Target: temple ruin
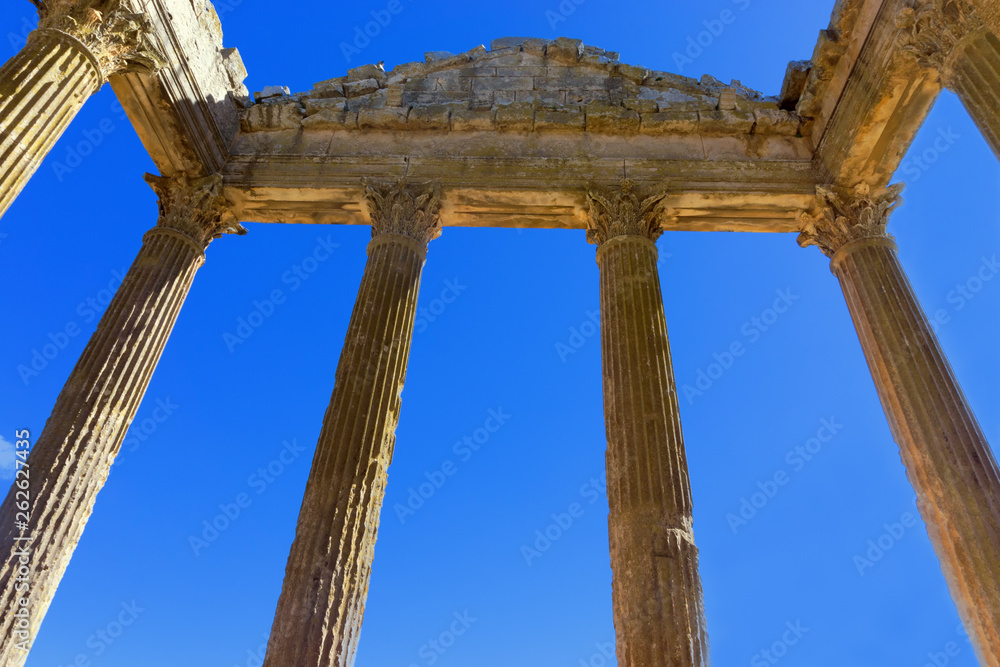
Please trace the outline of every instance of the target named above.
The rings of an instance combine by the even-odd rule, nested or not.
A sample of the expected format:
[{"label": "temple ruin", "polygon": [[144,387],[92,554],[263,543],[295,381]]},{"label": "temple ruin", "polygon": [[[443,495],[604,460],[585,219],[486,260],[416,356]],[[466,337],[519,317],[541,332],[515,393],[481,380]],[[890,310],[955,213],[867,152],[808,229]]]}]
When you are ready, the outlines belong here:
[{"label": "temple ruin", "polygon": [[372,240],[306,489],[268,647],[265,667],[352,666],[357,648],[427,247],[445,226],[581,229],[595,247],[599,270],[611,562],[618,665],[633,667],[709,665],[708,639],[692,522],[692,501],[654,243],[664,231],[797,232],[801,246],[819,246],[841,286],[889,423],[960,616],[983,666],[1000,667],[1000,469],[901,267],[887,221],[902,199],[892,176],[943,87],[955,91],[995,153],[1000,157],[1000,4],[994,0],[839,0],[810,60],[791,62],[775,96],[706,76],[699,80],[621,63],[619,55],[572,39],[503,38],[460,54],[435,52],[390,70],[367,64],[296,93],[275,86],[250,96],[238,49],[224,47],[219,18],[207,0],[38,0],[41,21],[21,51],[0,69],[0,216],[89,97],[109,82],[160,173],[146,178],[159,196],[159,212],[137,256],[62,391],[28,458],[30,503],[19,499],[15,483],[0,510],[2,666],[22,666],[193,282],[215,238],[246,233],[240,222],[371,225]]}]

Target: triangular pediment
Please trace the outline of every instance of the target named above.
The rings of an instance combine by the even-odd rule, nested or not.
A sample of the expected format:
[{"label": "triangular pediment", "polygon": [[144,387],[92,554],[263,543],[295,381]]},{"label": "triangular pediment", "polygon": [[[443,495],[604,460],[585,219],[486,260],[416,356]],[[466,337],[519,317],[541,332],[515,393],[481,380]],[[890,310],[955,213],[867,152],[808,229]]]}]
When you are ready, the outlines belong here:
[{"label": "triangular pediment", "polygon": [[796,135],[801,127],[797,114],[780,109],[778,99],[767,97],[734,81],[727,85],[708,75],[700,80],[621,63],[618,54],[568,39],[503,38],[465,53],[428,52],[423,62],[405,63],[386,72],[380,64],[350,69],[347,75],[316,83],[312,90],[290,95],[276,88],[261,94],[243,116],[243,131],[358,129],[363,130],[427,130],[522,132],[584,131],[601,133],[702,134],[745,135],[750,133]]}]

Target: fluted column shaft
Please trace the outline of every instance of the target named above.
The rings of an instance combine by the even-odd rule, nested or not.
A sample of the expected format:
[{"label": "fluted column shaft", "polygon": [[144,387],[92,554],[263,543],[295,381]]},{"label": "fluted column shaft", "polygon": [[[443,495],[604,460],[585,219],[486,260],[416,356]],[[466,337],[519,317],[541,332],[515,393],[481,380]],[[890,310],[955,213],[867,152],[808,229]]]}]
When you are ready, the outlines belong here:
[{"label": "fluted column shaft", "polygon": [[[69,377],[42,432],[33,443],[27,462],[29,521],[18,515],[18,486],[12,486],[0,510],[0,548],[5,559],[0,568],[0,631],[0,663],[6,667],[23,664],[39,627],[76,546],[128,428],[135,415],[196,272],[204,260],[204,245],[162,219],[160,224],[145,235],[143,245]],[[26,550],[31,573],[19,572],[21,550]],[[27,627],[15,613],[27,606]]]},{"label": "fluted column shaft", "polygon": [[336,372],[333,393],[325,415],[302,504],[265,659],[265,667],[351,666],[354,662],[360,634],[388,468],[391,461],[427,243],[437,231],[436,197],[416,203],[423,209],[415,212],[413,197],[408,199],[411,209],[404,217],[425,219],[426,225],[412,220],[385,220],[393,206],[414,192],[401,184],[385,186],[383,191],[393,202],[369,202],[373,219],[373,238],[368,247],[368,258]]},{"label": "fluted column shaft", "polygon": [[984,667],[1000,667],[1000,468],[899,262],[895,243],[885,230],[890,213],[900,202],[901,184],[874,192],[861,185],[853,192],[828,188],[817,189],[821,216],[807,226],[799,238],[800,245],[818,245],[831,259],[831,269],[840,282],[883,407],[929,533],[963,624]]},{"label": "fluted column shaft", "polygon": [[1000,19],[1000,3],[989,0],[919,0],[914,7],[904,7],[897,17],[896,23],[901,30],[900,39],[901,50],[914,56],[920,65],[938,71],[944,86],[956,93],[996,156],[1000,158],[1000,42],[995,31]]},{"label": "fluted column shaft", "polygon": [[956,93],[996,156],[1000,159],[1000,38],[988,30],[980,30],[961,43],[953,57],[950,75],[946,80],[946,84]]},{"label": "fluted column shaft", "polygon": [[89,97],[99,90],[108,75],[128,70],[153,71],[161,60],[148,45],[143,22],[118,0],[47,0],[40,13],[39,28],[30,33],[25,47],[0,68],[0,218],[4,214]]},{"label": "fluted column shaft", "polygon": [[99,89],[103,78],[96,60],[83,43],[66,33],[56,30],[36,30],[30,33],[26,47],[0,68],[0,217],[6,211],[48,153],[90,96]]},{"label": "fluted column shaft", "polygon": [[960,615],[983,667],[1000,667],[1000,472],[988,443],[915,296],[898,260],[895,244],[889,239],[866,239],[843,247],[834,257],[832,267],[841,285],[892,432],[918,500],[918,504]]},{"label": "fluted column shaft", "polygon": [[608,446],[606,456],[611,564],[613,572],[613,600],[618,662],[622,667],[688,667],[709,665],[708,642],[697,551],[693,535],[692,498],[657,265],[657,249],[652,239],[660,233],[655,216],[648,215],[648,225],[614,224],[631,218],[641,222],[639,207],[653,199],[632,198],[629,191],[591,198],[592,238],[599,244],[597,257],[600,273],[600,300],[604,401]]}]

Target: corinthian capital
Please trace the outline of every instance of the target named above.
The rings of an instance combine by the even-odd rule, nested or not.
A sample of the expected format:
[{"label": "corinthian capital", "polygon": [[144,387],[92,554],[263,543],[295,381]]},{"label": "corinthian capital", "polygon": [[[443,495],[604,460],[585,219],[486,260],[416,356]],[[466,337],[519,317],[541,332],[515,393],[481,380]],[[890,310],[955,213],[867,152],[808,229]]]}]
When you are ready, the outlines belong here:
[{"label": "corinthian capital", "polygon": [[797,239],[801,247],[816,245],[830,258],[841,248],[849,242],[867,238],[893,238],[886,231],[889,215],[902,201],[901,193],[905,184],[900,183],[872,192],[865,186],[858,187],[854,192],[817,187],[817,199],[820,209],[820,215],[806,226]]},{"label": "corinthian capital", "polygon": [[625,179],[616,187],[591,186],[587,194],[587,236],[588,242],[600,245],[615,237],[622,236],[642,236],[654,241],[662,234],[658,213],[659,207],[666,195],[662,192],[641,191],[637,189],[631,180]]},{"label": "corinthian capital", "polygon": [[222,176],[217,174],[199,179],[189,179],[185,176],[165,177],[146,174],[146,180],[159,197],[159,218],[156,229],[166,229],[182,235],[192,241],[202,252],[212,240],[228,233],[243,235],[248,232],[238,221],[232,211],[229,203],[222,194]]},{"label": "corinthian capital", "polygon": [[912,7],[907,7],[900,11],[896,18],[896,26],[902,30],[901,43],[901,50],[915,56],[921,65],[938,70],[947,83],[951,75],[950,59],[959,43],[968,36],[979,32],[986,26],[976,15],[971,4],[966,0],[920,0]]},{"label": "corinthian capital", "polygon": [[421,243],[424,247],[441,233],[441,224],[439,212],[441,203],[439,187],[434,183],[412,184],[403,179],[393,181],[366,180],[364,201],[371,220],[373,238],[382,234],[395,234],[405,236]]},{"label": "corinthian capital", "polygon": [[125,4],[125,0],[39,0],[39,28],[59,31],[70,35],[83,44],[95,59],[103,79],[112,74],[128,71],[154,72],[162,66],[163,60],[150,41],[148,20],[143,14],[132,12]]}]

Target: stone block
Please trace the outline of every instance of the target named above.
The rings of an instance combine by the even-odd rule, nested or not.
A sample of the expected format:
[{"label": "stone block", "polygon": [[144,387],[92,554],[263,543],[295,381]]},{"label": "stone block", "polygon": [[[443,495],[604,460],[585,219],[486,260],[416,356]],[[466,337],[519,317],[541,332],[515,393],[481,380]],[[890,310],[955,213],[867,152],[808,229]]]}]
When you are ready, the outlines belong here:
[{"label": "stone block", "polygon": [[376,79],[371,78],[352,82],[343,83],[344,94],[349,98],[372,93],[378,90],[380,86]]},{"label": "stone block", "polygon": [[451,91],[467,91],[471,88],[473,79],[470,77],[460,76],[456,70],[449,72],[440,72],[428,75],[424,78],[416,78],[408,80],[404,85],[404,90],[422,92]]},{"label": "stone block", "polygon": [[581,40],[561,37],[549,43],[546,52],[546,56],[551,60],[563,63],[577,63],[583,53],[583,44]]},{"label": "stone block", "polygon": [[697,134],[699,130],[699,113],[695,110],[689,110],[679,109],[661,112],[642,113],[640,131],[645,134]]},{"label": "stone block", "polygon": [[749,133],[754,125],[755,120],[752,112],[736,110],[699,111],[699,132],[703,134],[728,135]]},{"label": "stone block", "polygon": [[421,74],[427,69],[425,63],[417,62],[398,64],[387,76],[387,81],[390,83],[400,82]]},{"label": "stone block", "polygon": [[472,109],[491,109],[494,104],[494,91],[482,91],[480,92],[473,92],[470,99],[469,108]]},{"label": "stone block", "polygon": [[651,72],[646,68],[625,64],[617,64],[615,68],[615,73],[637,84],[641,84]]},{"label": "stone block", "polygon": [[607,80],[611,103],[614,106],[622,106],[626,100],[637,99],[641,89],[639,85],[629,80],[619,76],[612,76]]},{"label": "stone block", "polygon": [[673,89],[662,90],[657,88],[641,87],[639,93],[636,97],[641,100],[647,99],[657,102],[661,108],[668,105],[696,103],[706,108],[715,108],[717,100],[713,99],[709,102],[704,97],[689,95]]},{"label": "stone block", "polygon": [[386,106],[387,96],[388,91],[385,89],[381,89],[373,93],[352,98],[348,102],[348,109],[356,111],[365,108],[382,108]]},{"label": "stone block", "polygon": [[347,109],[347,99],[342,98],[308,98],[304,100],[305,112],[308,117],[323,110],[343,111]]},{"label": "stone block", "polygon": [[374,79],[381,84],[385,82],[386,76],[384,69],[381,65],[369,64],[348,70],[347,74],[348,82],[353,82],[362,81],[368,79]]},{"label": "stone block", "polygon": [[723,89],[719,94],[719,96],[717,108],[721,111],[728,111],[735,110],[737,106],[737,98],[735,90],[731,88]]},{"label": "stone block", "polygon": [[572,91],[595,90],[608,90],[610,85],[608,77],[591,75],[589,76],[580,76],[567,75],[555,77],[550,76],[542,77],[536,77],[534,80],[534,88],[541,90],[561,90]]},{"label": "stone block", "polygon": [[515,91],[515,101],[520,102],[534,102],[536,107],[542,106],[547,107],[561,107],[566,105],[566,91],[548,91],[532,90],[530,91]]},{"label": "stone block", "polygon": [[543,66],[514,66],[512,67],[497,67],[494,71],[496,76],[503,77],[543,77],[547,75],[547,67]]},{"label": "stone block", "polygon": [[357,129],[358,112],[350,112],[338,111],[331,109],[324,109],[306,118],[302,122],[302,128],[309,130],[344,129]]},{"label": "stone block", "polygon": [[416,106],[411,109],[407,120],[409,129],[414,130],[447,130],[450,126],[450,115],[452,107],[446,104],[431,104],[433,105]]},{"label": "stone block", "polygon": [[519,49],[520,45],[525,42],[528,38],[520,37],[502,37],[491,41],[490,48],[491,51],[497,51],[502,49],[513,48]]},{"label": "stone block", "polygon": [[486,45],[479,45],[461,55],[466,55],[469,60],[474,60],[483,56],[489,52],[485,46]]},{"label": "stone block", "polygon": [[608,51],[594,46],[583,45],[583,53],[581,57],[581,62],[586,62],[602,64],[618,63],[621,55],[617,52]]},{"label": "stone block", "polygon": [[456,55],[455,54],[445,51],[435,51],[431,52],[425,52],[425,63],[435,63],[452,58]]},{"label": "stone block", "polygon": [[523,41],[521,45],[521,53],[528,54],[540,58],[545,57],[548,45],[552,42],[548,40],[537,38],[528,38]]},{"label": "stone block", "polygon": [[476,78],[472,80],[472,90],[478,92],[486,91],[490,90],[494,91],[505,90],[532,90],[534,87],[534,79],[530,77],[490,77],[488,78]]},{"label": "stone block", "polygon": [[497,75],[497,67],[489,66],[478,64],[457,70],[460,76],[467,77],[492,77]]},{"label": "stone block", "polygon": [[591,132],[597,132],[615,134],[626,134],[638,132],[640,127],[640,117],[638,112],[621,107],[603,106],[599,104],[591,104],[586,107],[586,131]]},{"label": "stone block", "polygon": [[453,110],[450,118],[452,131],[489,131],[494,129],[494,115],[492,111],[487,109],[475,109],[473,110]]},{"label": "stone block", "polygon": [[508,90],[503,91],[492,91],[495,106],[505,105],[514,103],[516,100],[516,91]]},{"label": "stone block", "polygon": [[408,110],[392,107],[378,109],[363,109],[358,111],[358,129],[403,130],[408,128],[407,121]]},{"label": "stone block", "polygon": [[290,89],[286,86],[266,86],[259,93],[255,93],[255,96],[259,94],[262,99],[274,97],[290,96]]},{"label": "stone block", "polygon": [[386,90],[386,105],[392,107],[398,107],[402,106],[403,96],[403,87],[400,85],[390,85]]},{"label": "stone block", "polygon": [[538,109],[535,114],[534,128],[536,132],[551,131],[584,131],[586,118],[584,113],[579,111],[559,111],[543,109]]},{"label": "stone block", "polygon": [[804,90],[811,70],[811,61],[793,61],[788,64],[779,97],[779,106],[783,109],[794,109],[796,106]]},{"label": "stone block", "polygon": [[340,82],[334,83],[316,84],[308,94],[309,97],[317,99],[326,98],[341,98],[345,96],[342,85]]},{"label": "stone block", "polygon": [[597,90],[587,91],[575,91],[571,90],[566,92],[566,105],[572,105],[585,106],[594,103],[598,103],[604,106],[610,106],[610,95],[608,91],[601,91]]},{"label": "stone block", "polygon": [[485,67],[512,67],[520,64],[520,52],[511,49],[494,52],[490,52],[476,59],[476,66]]},{"label": "stone block", "polygon": [[711,75],[705,74],[700,78],[699,85],[704,88],[717,90],[726,87],[721,80],[719,80]]},{"label": "stone block", "polygon": [[788,136],[795,136],[799,133],[801,121],[798,115],[788,111],[775,109],[758,109],[753,111],[755,121],[754,134],[774,134]]},{"label": "stone block", "polygon": [[635,110],[641,114],[650,114],[658,112],[658,106],[657,102],[653,100],[637,99],[626,99],[624,102],[624,106],[629,109]]},{"label": "stone block", "polygon": [[219,52],[231,84],[235,88],[242,88],[242,85],[247,76],[247,71],[240,54],[237,48],[233,47],[223,49]]},{"label": "stone block", "polygon": [[296,104],[255,104],[244,112],[241,118],[241,128],[246,132],[269,131],[297,129],[301,126],[303,113]]},{"label": "stone block", "polygon": [[403,90],[403,106],[413,106],[435,104],[463,103],[467,107],[470,96],[470,93],[465,91],[447,91],[429,92],[407,91]]},{"label": "stone block", "polygon": [[686,92],[700,86],[699,81],[693,78],[662,71],[650,71],[642,83],[648,86],[667,87],[682,90]]},{"label": "stone block", "polygon": [[[451,69],[463,66],[471,60],[467,53],[462,54],[452,55],[428,61],[428,66],[431,71],[437,71]],[[448,52],[439,52],[443,54]]]},{"label": "stone block", "polygon": [[256,91],[253,95],[254,102],[260,103],[266,100],[271,100],[283,97],[287,97],[292,94],[290,90],[288,90],[288,86],[264,86],[264,90]]},{"label": "stone block", "polygon": [[534,109],[532,103],[516,102],[499,107],[496,111],[496,121],[498,129],[506,131],[520,131],[529,132],[533,130],[534,114]]}]

